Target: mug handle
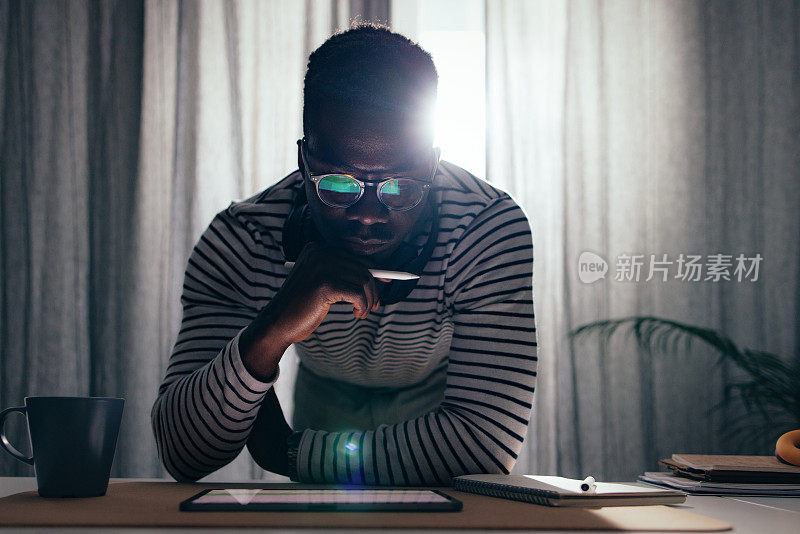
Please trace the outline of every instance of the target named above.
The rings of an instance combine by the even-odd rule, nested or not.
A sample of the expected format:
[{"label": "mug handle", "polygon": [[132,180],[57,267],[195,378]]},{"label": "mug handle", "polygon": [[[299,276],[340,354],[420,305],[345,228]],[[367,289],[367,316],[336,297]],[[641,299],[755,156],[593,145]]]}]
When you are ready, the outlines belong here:
[{"label": "mug handle", "polygon": [[0,414],[0,446],[13,456],[19,460],[32,465],[34,464],[33,456],[27,457],[21,453],[10,443],[3,430],[5,421],[8,415],[13,412],[19,412],[27,415],[26,412],[26,407],[13,407],[3,410]]}]

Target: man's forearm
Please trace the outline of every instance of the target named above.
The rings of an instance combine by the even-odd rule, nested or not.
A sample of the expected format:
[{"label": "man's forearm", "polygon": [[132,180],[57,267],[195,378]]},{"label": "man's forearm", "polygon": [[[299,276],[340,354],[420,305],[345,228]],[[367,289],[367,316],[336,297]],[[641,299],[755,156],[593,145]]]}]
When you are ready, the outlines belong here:
[{"label": "man's forearm", "polygon": [[282,356],[288,348],[288,344],[282,341],[275,331],[272,311],[268,305],[261,312],[242,332],[239,339],[239,351],[242,362],[246,369],[255,378],[262,381],[270,381],[277,371],[279,362]]},{"label": "man's forearm", "polygon": [[[248,374],[234,348],[234,342],[229,342],[216,357],[212,358],[206,365],[180,375],[168,369],[167,377],[171,377],[162,387],[151,412],[153,430],[161,459],[170,474],[180,481],[194,481],[229,463],[240,453],[246,442],[252,426],[267,390],[271,389],[271,384],[260,382]],[[178,366],[181,362],[180,357],[172,357],[173,365]],[[192,353],[184,353],[186,358],[197,357]]]}]

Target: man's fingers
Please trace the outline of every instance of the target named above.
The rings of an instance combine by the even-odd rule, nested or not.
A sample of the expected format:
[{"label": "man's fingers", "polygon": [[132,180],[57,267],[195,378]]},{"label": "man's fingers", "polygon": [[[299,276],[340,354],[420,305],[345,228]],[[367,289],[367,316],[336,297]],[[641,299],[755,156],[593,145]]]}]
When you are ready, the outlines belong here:
[{"label": "man's fingers", "polygon": [[[354,293],[352,300],[348,298],[346,300],[354,305],[354,315],[358,318],[362,319],[367,317],[370,311],[374,310],[379,300],[377,286],[374,279],[366,269],[361,273],[356,273],[352,272],[343,277],[342,283],[347,290]],[[364,303],[360,306],[356,301]]]},{"label": "man's fingers", "polygon": [[309,270],[309,278],[320,280],[325,287],[324,292],[329,303],[338,302],[350,302],[354,307],[354,316],[358,318],[366,318],[371,311],[379,307],[379,298],[376,282],[369,270],[373,266],[373,261],[369,258],[352,254],[350,251],[329,247],[315,243],[306,245],[298,261],[306,265]]},{"label": "man's fingers", "polygon": [[356,299],[358,303],[357,307],[354,303],[354,314],[357,318],[362,319],[366,318],[368,316],[371,306],[367,298],[366,292],[365,294],[362,287]]},{"label": "man's fingers", "polygon": [[356,318],[365,318],[368,314],[372,304],[368,300],[367,293],[362,285],[350,284],[345,284],[336,293],[335,297],[338,302],[350,302],[354,307],[353,313]]},{"label": "man's fingers", "polygon": [[365,290],[367,293],[369,305],[369,311],[373,311],[376,309],[379,302],[379,295],[375,279],[370,275],[365,286]]}]

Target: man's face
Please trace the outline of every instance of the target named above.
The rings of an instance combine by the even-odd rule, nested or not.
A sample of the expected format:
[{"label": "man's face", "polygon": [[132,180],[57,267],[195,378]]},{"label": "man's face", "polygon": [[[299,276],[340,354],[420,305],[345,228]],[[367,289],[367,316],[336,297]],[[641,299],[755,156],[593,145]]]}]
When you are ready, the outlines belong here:
[{"label": "man's face", "polygon": [[[430,136],[414,121],[394,121],[390,119],[366,121],[344,112],[323,121],[308,138],[306,157],[310,172],[315,174],[340,172],[350,174],[365,182],[379,182],[399,172],[426,182],[430,180],[433,162]],[[379,201],[376,187],[367,187],[359,201],[345,209],[327,206],[318,197],[314,183],[306,178],[305,185],[310,211],[318,230],[328,242],[338,244],[358,255],[369,256],[377,262],[385,261],[395,251],[428,207],[428,192],[414,208],[404,211],[390,210]],[[299,166],[303,165],[298,153]]]}]

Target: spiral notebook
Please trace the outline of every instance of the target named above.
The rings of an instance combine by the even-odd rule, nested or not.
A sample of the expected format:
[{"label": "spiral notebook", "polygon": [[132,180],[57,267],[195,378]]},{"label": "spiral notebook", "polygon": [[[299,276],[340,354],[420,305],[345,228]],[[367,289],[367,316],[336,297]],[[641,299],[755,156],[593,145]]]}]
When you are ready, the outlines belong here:
[{"label": "spiral notebook", "polygon": [[687,494],[681,491],[642,487],[628,484],[596,482],[593,493],[580,490],[581,480],[552,476],[526,475],[461,475],[453,479],[453,489],[460,491],[550,506],[591,507],[670,504],[679,504],[685,501]]}]

